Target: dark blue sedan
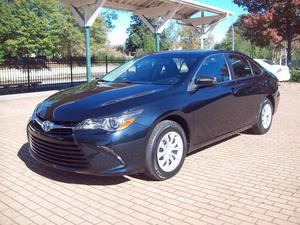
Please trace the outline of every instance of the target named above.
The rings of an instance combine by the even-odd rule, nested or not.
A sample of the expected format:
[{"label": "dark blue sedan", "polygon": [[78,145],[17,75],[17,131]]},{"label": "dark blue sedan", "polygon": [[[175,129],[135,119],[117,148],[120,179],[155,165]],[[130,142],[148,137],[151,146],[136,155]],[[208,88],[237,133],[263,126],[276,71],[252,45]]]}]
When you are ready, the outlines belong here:
[{"label": "dark blue sedan", "polygon": [[57,93],[45,100],[37,106],[29,122],[27,129],[31,155],[40,162],[58,169],[81,173],[103,175],[119,175],[139,173],[143,173],[156,180],[165,180],[175,175],[180,169],[187,154],[202,147],[246,130],[250,130],[257,134],[264,134],[270,129],[273,115],[277,109],[279,100],[278,81],[274,75],[267,71],[250,58],[238,52],[226,51],[173,51],[147,55],[134,59],[122,65],[99,79]]}]

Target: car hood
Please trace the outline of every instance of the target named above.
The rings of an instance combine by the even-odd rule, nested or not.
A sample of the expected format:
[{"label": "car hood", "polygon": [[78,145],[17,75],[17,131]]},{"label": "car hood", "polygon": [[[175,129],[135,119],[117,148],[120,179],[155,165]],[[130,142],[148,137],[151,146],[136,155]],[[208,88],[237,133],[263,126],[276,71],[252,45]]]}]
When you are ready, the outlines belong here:
[{"label": "car hood", "polygon": [[145,103],[154,99],[153,96],[159,94],[171,87],[167,85],[152,85],[144,84],[122,83],[113,83],[92,81],[57,93],[51,96],[40,104],[36,111],[37,116],[45,120],[58,121],[62,122],[66,121],[71,122],[78,122],[88,118],[92,118],[111,115],[123,112],[137,107]]}]

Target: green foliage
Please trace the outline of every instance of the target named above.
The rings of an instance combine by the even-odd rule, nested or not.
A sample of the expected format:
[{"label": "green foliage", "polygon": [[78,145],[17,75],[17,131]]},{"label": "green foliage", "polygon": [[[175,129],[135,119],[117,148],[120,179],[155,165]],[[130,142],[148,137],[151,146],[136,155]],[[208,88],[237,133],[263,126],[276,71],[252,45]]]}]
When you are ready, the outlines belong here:
[{"label": "green foliage", "polygon": [[118,17],[116,11],[114,10],[106,9],[108,10],[104,10],[101,14],[102,18],[106,19],[105,20],[105,23],[107,28],[112,29],[115,27],[112,23],[112,21],[117,19]]},{"label": "green foliage", "polygon": [[[78,24],[77,20],[71,13],[68,7],[55,0],[0,0],[0,62],[5,56],[12,57],[40,56],[55,57],[60,57],[69,55],[71,53],[75,56],[83,55],[85,53],[84,42],[84,36],[83,29]],[[91,29],[91,47],[94,54],[107,42],[107,31],[113,27],[112,20],[116,18],[116,13],[108,10],[103,13],[105,19],[100,16],[95,22]]]},{"label": "green foliage", "polygon": [[106,23],[104,19],[101,17],[94,22],[93,26],[91,26],[91,39],[92,51],[96,51],[99,46],[101,46],[105,44],[107,40],[107,36],[106,33],[107,33],[109,29],[106,27],[105,23]]},{"label": "green foliage", "polygon": [[69,35],[70,25],[66,21],[62,13],[63,9],[53,0],[42,1],[36,0],[26,1],[28,0],[17,0],[12,3],[5,1],[2,2],[0,11],[3,16],[1,16],[0,27],[1,27],[0,36],[1,42],[4,43],[4,51],[11,56],[19,57],[31,55],[41,55],[46,56],[55,55],[59,47],[62,46],[61,41],[68,39]]},{"label": "green foliage", "polygon": [[130,53],[135,53],[142,50],[142,52],[147,53],[154,52],[155,50],[155,45],[151,44],[152,41],[154,44],[154,38],[152,34],[139,18],[138,16],[132,14],[131,18],[131,22],[129,27],[127,30],[128,34],[129,34],[125,44],[126,48],[126,50]]},{"label": "green foliage", "polygon": [[291,71],[291,80],[295,82],[300,82],[300,70],[294,69],[292,70]]},{"label": "green foliage", "polygon": [[188,27],[183,27],[179,33],[180,39],[180,46],[184,49],[200,49],[201,47],[200,45],[199,34],[192,29]]},{"label": "green foliage", "polygon": [[[253,58],[259,58],[272,59],[272,48],[270,47],[258,47],[253,44],[249,41],[244,38],[241,33],[238,27],[236,25],[234,29],[235,31],[235,50],[243,53]],[[231,28],[227,31],[226,37],[222,42],[215,45],[214,48],[217,49],[222,50],[220,49],[227,50],[231,50],[232,46],[232,32]]]},{"label": "green foliage", "polygon": [[4,45],[0,43],[0,65],[4,63],[4,58],[5,54],[4,49]]},{"label": "green foliage", "polygon": [[94,56],[95,59],[98,60],[105,60],[106,56],[108,60],[113,61],[123,61],[127,60],[126,56],[124,55],[118,55],[113,52],[101,51],[101,50],[97,52]]},{"label": "green foliage", "polygon": [[297,49],[294,54],[293,57],[294,60],[300,60],[300,49]]},{"label": "green foliage", "polygon": [[[144,24],[139,18],[138,16],[132,14],[131,19],[130,27],[127,29],[128,37],[125,44],[126,51],[132,54],[140,55],[142,54],[155,52],[156,48],[155,44],[155,40],[154,36],[151,32]],[[172,35],[166,35],[172,33],[172,26],[169,26],[160,36],[161,50],[169,50],[172,45]]]}]

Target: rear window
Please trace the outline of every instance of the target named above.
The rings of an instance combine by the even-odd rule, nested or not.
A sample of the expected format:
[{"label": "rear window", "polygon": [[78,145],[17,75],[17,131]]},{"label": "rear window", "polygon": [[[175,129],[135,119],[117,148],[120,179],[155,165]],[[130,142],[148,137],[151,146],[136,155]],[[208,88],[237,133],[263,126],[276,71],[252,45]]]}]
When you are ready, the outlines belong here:
[{"label": "rear window", "polygon": [[250,63],[252,70],[254,76],[258,76],[262,74],[262,70],[252,62],[250,60]]},{"label": "rear window", "polygon": [[240,55],[229,55],[229,62],[231,65],[234,72],[235,78],[237,79],[250,77],[252,76],[252,72],[248,60]]}]

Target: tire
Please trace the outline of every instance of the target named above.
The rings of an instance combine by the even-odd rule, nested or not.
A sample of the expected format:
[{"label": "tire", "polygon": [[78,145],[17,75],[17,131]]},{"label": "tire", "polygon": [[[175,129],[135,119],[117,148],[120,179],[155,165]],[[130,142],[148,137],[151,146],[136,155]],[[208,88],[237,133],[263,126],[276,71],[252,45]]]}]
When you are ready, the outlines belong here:
[{"label": "tire", "polygon": [[[271,102],[268,98],[265,98],[261,105],[258,117],[258,119],[255,125],[251,128],[251,132],[255,134],[260,134],[260,135],[264,134],[268,132],[272,124],[273,114],[273,106]],[[269,115],[269,117],[267,116],[266,118],[266,115]]]},{"label": "tire", "polygon": [[153,130],[151,135],[148,141],[146,153],[146,170],[144,174],[151,179],[160,181],[168,179],[176,175],[181,168],[183,164],[187,151],[187,141],[185,133],[181,126],[177,123],[169,120],[165,120],[157,124]]}]

